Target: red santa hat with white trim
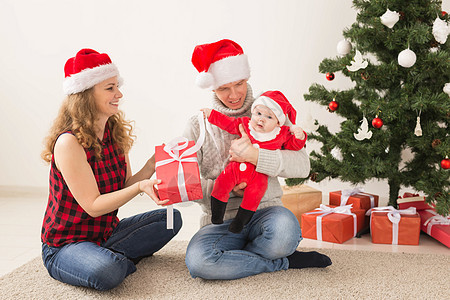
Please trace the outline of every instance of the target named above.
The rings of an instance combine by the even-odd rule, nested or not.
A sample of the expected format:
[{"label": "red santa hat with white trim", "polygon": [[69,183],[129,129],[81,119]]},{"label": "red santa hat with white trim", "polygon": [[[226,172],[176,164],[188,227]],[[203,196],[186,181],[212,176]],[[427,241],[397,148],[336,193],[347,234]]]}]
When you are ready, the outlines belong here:
[{"label": "red santa hat with white trim", "polygon": [[64,67],[65,77],[63,84],[63,90],[66,95],[75,94],[86,90],[103,81],[112,77],[117,76],[119,81],[120,86],[123,82],[123,81],[116,66],[112,62],[110,58],[107,54],[98,52],[91,49],[82,49],[77,53],[75,57],[68,59]]},{"label": "red santa hat with white trim", "polygon": [[279,91],[267,91],[262,94],[253,102],[251,110],[253,111],[257,105],[263,105],[271,109],[276,116],[278,120],[280,125],[284,125],[288,126],[295,125],[296,117],[296,111],[285,96]]},{"label": "red santa hat with white trim", "polygon": [[240,45],[231,40],[224,39],[214,43],[199,45],[195,47],[192,57],[192,63],[199,73],[196,79],[196,84],[202,88],[210,88],[214,90],[222,85],[232,82],[244,79],[248,79],[250,76],[250,68],[248,63],[248,59]]}]

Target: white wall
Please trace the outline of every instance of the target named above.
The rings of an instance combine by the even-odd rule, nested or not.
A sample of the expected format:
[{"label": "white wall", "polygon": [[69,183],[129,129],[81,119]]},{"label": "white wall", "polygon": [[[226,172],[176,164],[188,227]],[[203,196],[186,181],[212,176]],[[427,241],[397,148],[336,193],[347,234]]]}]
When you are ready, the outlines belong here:
[{"label": "white wall", "polygon": [[[317,82],[334,89],[346,89],[352,83],[338,73],[334,81],[328,82],[323,74],[318,73],[318,65],[324,58],[336,56],[336,43],[342,39],[342,30],[355,22],[356,12],[351,6],[351,0],[300,1],[296,0],[169,0],[161,1],[85,0],[73,1],[51,0],[0,0],[0,135],[1,139],[0,160],[0,186],[21,186],[44,187],[48,181],[48,167],[39,159],[43,140],[63,98],[62,87],[64,62],[80,49],[87,47],[109,54],[120,70],[125,82],[122,90],[124,97],[122,106],[127,118],[135,120],[138,139],[130,155],[133,170],[137,171],[152,154],[155,146],[180,135],[189,116],[209,104],[210,93],[195,86],[194,82],[197,72],[190,62],[194,45],[229,38],[239,43],[249,57],[252,73],[250,82],[256,92],[271,89],[282,90],[296,108],[300,120],[309,110],[316,119],[338,129],[339,118],[317,104],[304,101],[303,95],[312,83]],[[378,190],[380,194],[387,193],[387,184],[373,181],[366,186],[366,191]],[[325,191],[338,189],[338,181],[310,184]],[[443,9],[450,12],[450,0],[444,0]]]}]

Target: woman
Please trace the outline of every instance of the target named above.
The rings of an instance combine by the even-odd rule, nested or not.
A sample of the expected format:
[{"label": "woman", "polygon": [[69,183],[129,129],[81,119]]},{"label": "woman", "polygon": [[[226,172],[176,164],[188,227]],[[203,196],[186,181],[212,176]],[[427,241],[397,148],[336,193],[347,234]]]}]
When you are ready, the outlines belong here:
[{"label": "woman", "polygon": [[49,199],[43,223],[41,236],[43,261],[51,277],[72,285],[89,287],[100,290],[108,290],[117,286],[130,274],[136,271],[136,264],[143,258],[151,255],[160,249],[176,235],[182,224],[180,213],[175,210],[174,223],[174,230],[166,230],[166,213],[164,209],[147,212],[121,220],[117,216],[117,209],[141,193],[146,193],[157,205],[167,203],[159,199],[154,186],[158,181],[149,178],[154,174],[154,157],[150,158],[142,169],[132,176],[128,154],[133,144],[132,125],[124,117],[118,106],[123,94],[119,91],[120,79],[118,70],[107,54],[102,54],[90,49],[83,49],[65,63],[64,91],[67,96],[51,129],[42,154],[43,159],[51,164],[50,175]]},{"label": "woman", "polygon": [[[310,167],[309,158],[304,148],[298,151],[286,150],[270,150],[253,147],[243,128],[239,128],[243,137],[238,138],[213,125],[214,136],[208,135],[198,155],[204,195],[203,199],[197,202],[202,206],[204,214],[201,220],[201,228],[190,241],[186,254],[186,264],[192,277],[198,277],[206,279],[235,279],[266,272],[270,272],[292,268],[325,267],[331,264],[331,260],[325,255],[315,252],[301,252],[295,251],[301,239],[301,231],[296,217],[287,209],[283,207],[281,201],[282,191],[277,177],[305,177],[309,175]],[[203,88],[209,88],[213,90],[212,108],[226,115],[237,118],[251,115],[251,108],[254,101],[251,88],[247,81],[251,77],[247,57],[238,44],[230,40],[222,40],[215,43],[200,45],[195,48],[192,58],[193,64],[199,72],[196,84]],[[268,187],[253,217],[240,233],[231,233],[227,229],[238,210],[246,183],[242,182],[234,188],[235,194],[228,201],[223,224],[211,224],[211,206],[210,197],[214,181],[222,171],[228,160],[253,163],[256,167],[256,171],[268,175]],[[199,125],[196,118],[191,118],[184,135],[191,140],[196,140],[199,134]]]}]

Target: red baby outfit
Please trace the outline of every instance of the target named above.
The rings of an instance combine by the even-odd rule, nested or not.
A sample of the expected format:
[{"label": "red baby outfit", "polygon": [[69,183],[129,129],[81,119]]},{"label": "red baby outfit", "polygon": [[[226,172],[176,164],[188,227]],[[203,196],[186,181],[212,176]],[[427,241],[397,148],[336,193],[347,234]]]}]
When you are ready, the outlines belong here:
[{"label": "red baby outfit", "polygon": [[[236,185],[242,182],[246,182],[247,186],[244,191],[244,195],[241,205],[241,208],[255,212],[267,188],[268,176],[264,174],[257,172],[255,165],[248,163],[244,163],[230,162],[225,168],[223,172],[219,175],[215,182],[213,190],[211,195],[222,202],[227,202],[229,198],[229,194]],[[250,117],[235,118],[227,116],[216,111],[212,110],[208,119],[211,123],[232,134],[241,135],[238,124],[242,124],[244,129],[252,143],[257,145],[261,148],[272,150],[278,149],[299,150],[303,148],[307,139],[305,134],[305,138],[302,140],[297,139],[290,131],[289,126],[281,126],[279,134],[272,140],[261,142],[255,139],[251,134],[249,128]]]},{"label": "red baby outfit", "polygon": [[[50,174],[49,197],[47,208],[43,222],[41,238],[42,242],[50,246],[59,247],[71,243],[81,241],[89,241],[99,244],[107,240],[119,222],[117,215],[117,210],[107,214],[94,218],[87,214],[74,198],[67,185],[61,173],[57,168],[53,156],[52,158]],[[102,157],[100,161],[96,160],[94,149],[85,149],[87,160],[91,167],[98,185],[99,190],[101,194],[112,192],[120,189],[124,187],[126,176],[126,167],[125,156],[119,152],[119,148],[112,140],[108,124],[106,124],[104,135],[102,142]],[[69,130],[67,133],[72,134]]]}]

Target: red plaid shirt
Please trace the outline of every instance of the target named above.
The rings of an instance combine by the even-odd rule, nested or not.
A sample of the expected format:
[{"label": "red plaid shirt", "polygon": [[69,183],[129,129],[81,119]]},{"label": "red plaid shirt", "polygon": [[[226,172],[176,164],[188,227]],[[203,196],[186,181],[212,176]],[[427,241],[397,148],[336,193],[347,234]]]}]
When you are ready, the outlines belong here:
[{"label": "red plaid shirt", "polygon": [[[107,214],[94,218],[87,214],[74,198],[67,185],[61,173],[57,168],[55,164],[54,157],[52,157],[49,184],[49,198],[42,228],[41,240],[48,245],[57,247],[74,242],[83,241],[89,241],[94,242],[100,245],[102,241],[107,240],[118,223],[117,210]],[[123,188],[126,177],[126,164],[124,155],[120,155],[117,145],[113,143],[108,125],[106,125],[104,136],[102,142],[102,158],[99,162],[95,157],[93,149],[85,149],[87,160],[91,167],[97,182],[98,187],[101,194],[112,192]]]}]

